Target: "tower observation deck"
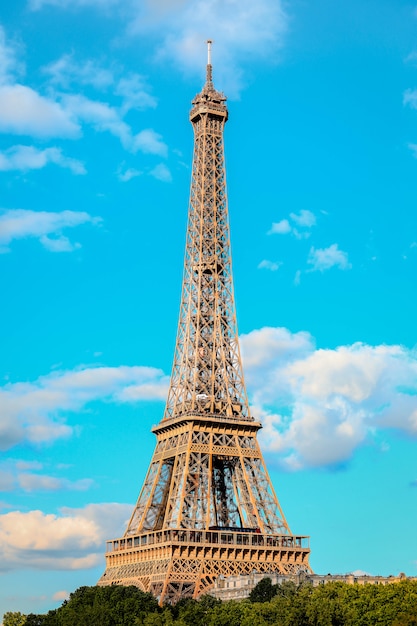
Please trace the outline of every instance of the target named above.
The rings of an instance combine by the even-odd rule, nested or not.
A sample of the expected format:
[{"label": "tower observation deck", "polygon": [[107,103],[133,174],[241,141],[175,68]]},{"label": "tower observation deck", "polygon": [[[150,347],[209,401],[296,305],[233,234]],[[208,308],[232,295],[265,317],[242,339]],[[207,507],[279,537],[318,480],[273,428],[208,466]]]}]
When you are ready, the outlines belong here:
[{"label": "tower observation deck", "polygon": [[223,132],[228,116],[225,96],[214,88],[212,78],[211,43],[209,39],[206,82],[192,102],[190,119],[194,132],[194,149],[181,305],[172,373],[165,411],[161,422],[153,428],[157,442],[147,475],[124,536],[107,542],[106,569],[98,585],[135,585],[159,598],[160,603],[175,602],[184,597],[197,597],[209,591],[217,577],[249,573],[253,571],[290,573],[309,572],[309,537],[292,535],[273,489],[256,437],[261,424],[250,415],[239,348],[233,287],[224,154]]}]

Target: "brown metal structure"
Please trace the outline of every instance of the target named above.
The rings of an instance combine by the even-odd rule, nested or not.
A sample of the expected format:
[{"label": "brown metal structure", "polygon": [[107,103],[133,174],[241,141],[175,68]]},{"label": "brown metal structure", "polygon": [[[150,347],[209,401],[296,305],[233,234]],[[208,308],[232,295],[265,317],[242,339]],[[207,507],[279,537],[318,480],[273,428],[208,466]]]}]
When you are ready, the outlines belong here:
[{"label": "brown metal structure", "polygon": [[196,597],[208,591],[217,577],[250,573],[254,571],[293,574],[303,571],[310,572],[308,537],[292,535],[272,487],[256,437],[261,425],[250,415],[240,356],[233,290],[223,142],[223,132],[228,116],[224,95],[213,87],[209,40],[206,84],[194,100],[190,116],[195,138],[182,296],[172,375],[164,417],[153,430],[158,440],[146,479],[124,536],[107,542],[106,569],[98,584],[134,585],[151,592],[162,602],[175,602],[184,597]]}]

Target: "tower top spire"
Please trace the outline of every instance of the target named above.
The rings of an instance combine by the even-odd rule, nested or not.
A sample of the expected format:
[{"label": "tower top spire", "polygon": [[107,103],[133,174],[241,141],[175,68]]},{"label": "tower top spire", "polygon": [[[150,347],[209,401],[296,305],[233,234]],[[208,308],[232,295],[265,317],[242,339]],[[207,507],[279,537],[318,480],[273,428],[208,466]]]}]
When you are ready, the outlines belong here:
[{"label": "tower top spire", "polygon": [[212,73],[211,52],[211,48],[213,41],[209,38],[206,43],[207,43],[207,50],[208,56],[207,56],[206,77],[206,82],[207,86],[212,87],[213,87],[212,78]]},{"label": "tower top spire", "polygon": [[200,118],[201,113],[208,113],[209,109],[213,112],[216,111],[216,115],[222,115],[226,122],[228,116],[227,109],[225,105],[226,99],[223,93],[216,90],[213,84],[212,75],[211,48],[213,40],[209,39],[206,40],[207,50],[206,81],[202,89],[195,97],[192,102],[193,106],[190,115],[190,119],[193,124],[195,120]]}]

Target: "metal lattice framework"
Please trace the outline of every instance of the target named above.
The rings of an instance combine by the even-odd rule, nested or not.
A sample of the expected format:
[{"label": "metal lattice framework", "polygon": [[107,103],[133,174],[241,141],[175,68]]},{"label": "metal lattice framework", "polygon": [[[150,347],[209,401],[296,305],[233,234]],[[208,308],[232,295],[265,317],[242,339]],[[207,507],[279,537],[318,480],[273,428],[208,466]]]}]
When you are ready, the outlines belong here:
[{"label": "metal lattice framework", "polygon": [[193,166],[182,297],[175,355],[170,389],[164,419],[170,419],[188,412],[203,412],[228,416],[237,415],[248,418],[249,412],[239,349],[233,292],[223,139],[223,131],[228,115],[224,96],[214,89],[211,78],[211,66],[209,63],[206,83],[201,93],[196,96],[190,116],[195,136]]},{"label": "metal lattice framework", "polygon": [[206,84],[194,100],[190,116],[194,131],[195,140],[181,307],[172,375],[164,417],[153,430],[158,440],[145,482],[123,538],[109,541],[106,556],[106,570],[98,584],[133,584],[156,595],[162,602],[174,602],[183,597],[196,597],[210,589],[216,577],[249,573],[253,571],[275,571],[287,574],[310,571],[308,537],[296,537],[291,534],[268,475],[256,437],[261,425],[250,416],[239,348],[233,289],[223,143],[223,129],[228,116],[224,95],[213,88],[209,40]]}]

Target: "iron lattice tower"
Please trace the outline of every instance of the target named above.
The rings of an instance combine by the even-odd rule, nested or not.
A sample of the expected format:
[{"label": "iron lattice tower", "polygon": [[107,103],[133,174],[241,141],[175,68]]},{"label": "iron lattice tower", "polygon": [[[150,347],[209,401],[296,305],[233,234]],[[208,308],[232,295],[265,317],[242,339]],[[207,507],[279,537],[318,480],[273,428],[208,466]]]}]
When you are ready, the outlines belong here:
[{"label": "iron lattice tower", "polygon": [[106,569],[98,585],[119,584],[134,585],[151,592],[162,602],[174,602],[183,597],[196,597],[208,591],[217,577],[249,573],[254,570],[287,574],[310,571],[308,537],[292,535],[272,487],[256,437],[261,425],[250,415],[240,356],[233,290],[223,140],[223,132],[228,116],[224,95],[214,89],[212,80],[211,45],[209,40],[206,84],[194,100],[190,116],[195,138],[182,296],[172,375],[164,417],[152,430],[157,438],[156,448],[139,498],[123,537],[107,542]]}]

